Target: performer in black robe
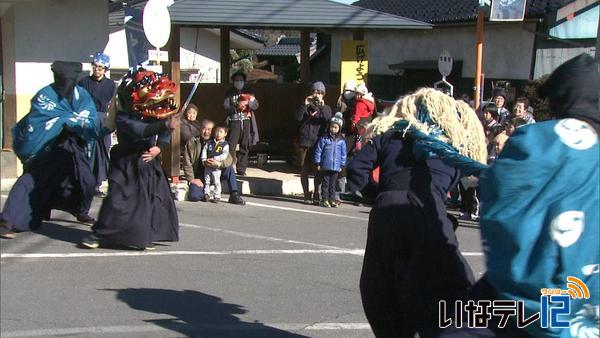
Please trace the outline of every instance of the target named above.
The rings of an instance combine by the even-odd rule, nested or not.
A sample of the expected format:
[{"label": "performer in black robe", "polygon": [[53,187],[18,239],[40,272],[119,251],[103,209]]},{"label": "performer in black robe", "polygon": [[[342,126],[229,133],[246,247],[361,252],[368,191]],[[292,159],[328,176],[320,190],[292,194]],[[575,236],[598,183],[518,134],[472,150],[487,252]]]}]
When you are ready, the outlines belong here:
[{"label": "performer in black robe", "polygon": [[81,246],[88,248],[97,248],[101,242],[145,249],[153,248],[153,242],[162,241],[178,241],[178,217],[166,175],[159,162],[160,146],[167,146],[170,140],[170,131],[178,125],[179,118],[158,119],[156,116],[140,115],[154,109],[143,104],[145,98],[160,96],[171,111],[177,109],[168,102],[171,81],[154,73],[141,69],[127,75],[118,90],[119,102],[119,111],[115,120],[118,143],[111,149],[108,196],[103,201],[98,220],[92,228],[93,233],[82,239]]},{"label": "performer in black robe", "polygon": [[[465,145],[463,149],[484,152],[473,157],[485,160],[485,144],[482,130],[467,130],[464,125],[476,127],[477,117],[471,109],[468,115],[466,104],[459,107],[460,113],[454,100],[438,92],[428,89],[423,89],[397,103],[389,115],[377,119],[369,129],[371,135],[383,133],[369,140],[348,165],[347,172],[349,195],[342,194],[343,198],[350,199],[366,186],[373,168],[380,167],[380,176],[377,196],[369,218],[367,241],[360,284],[361,295],[366,316],[376,337],[414,337],[416,332],[422,337],[427,337],[438,330],[438,301],[445,300],[449,305],[466,296],[474,280],[471,270],[459,250],[452,222],[447,216],[445,205],[447,194],[457,183],[460,177],[460,171],[437,157],[416,156],[417,140],[406,130],[395,129],[395,122],[402,120],[409,121],[412,126],[432,123],[422,129],[444,132],[446,139]],[[443,121],[449,125],[438,126],[433,121]],[[428,108],[424,105],[431,102],[438,103]],[[409,115],[415,111],[421,120]],[[443,111],[433,111],[439,107],[444,107]],[[473,123],[463,123],[467,117]]]},{"label": "performer in black robe", "polygon": [[93,196],[95,182],[90,165],[89,150],[99,133],[99,123],[91,95],[81,87],[76,86],[82,70],[81,63],[57,61],[51,67],[54,74],[55,82],[39,91],[32,100],[30,112],[13,128],[14,140],[13,149],[23,163],[24,171],[11,190],[4,206],[0,221],[0,238],[14,238],[13,230],[26,231],[39,228],[43,219],[49,219],[52,208],[69,212],[79,219],[81,215],[87,215]]}]

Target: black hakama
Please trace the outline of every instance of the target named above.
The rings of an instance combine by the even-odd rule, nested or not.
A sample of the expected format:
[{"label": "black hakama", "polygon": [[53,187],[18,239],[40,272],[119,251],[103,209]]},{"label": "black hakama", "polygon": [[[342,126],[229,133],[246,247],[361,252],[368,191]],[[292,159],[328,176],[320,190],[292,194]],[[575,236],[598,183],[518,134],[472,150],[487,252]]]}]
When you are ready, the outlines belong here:
[{"label": "black hakama", "polygon": [[62,210],[77,216],[89,210],[93,197],[96,181],[92,173],[85,142],[73,133],[65,129],[57,139],[54,145],[32,158],[24,164],[24,173],[17,180],[11,190],[5,203],[1,217],[7,227],[13,230],[26,231],[39,228],[43,219],[48,219],[52,209]]},{"label": "black hakama", "polygon": [[376,336],[381,337],[413,337],[416,332],[426,336],[438,327],[438,302],[445,299],[449,305],[455,300],[464,297],[473,282],[472,272],[460,253],[451,221],[447,217],[444,201],[447,193],[458,181],[458,171],[437,159],[417,161],[412,154],[412,141],[401,137],[400,133],[389,132],[368,142],[348,166],[348,182],[350,191],[360,190],[367,184],[371,170],[380,165],[380,182],[377,197],[369,218],[367,242],[360,284],[361,295],[366,316]]},{"label": "black hakama", "polygon": [[109,185],[108,194],[103,202],[98,219],[92,228],[94,234],[103,242],[140,248],[145,248],[158,241],[178,241],[178,218],[174,202],[166,175],[160,164],[158,157],[147,163],[142,160],[141,155],[156,143],[156,135],[162,133],[160,140],[165,141],[169,139],[170,134],[164,125],[164,121],[152,122],[146,122],[120,112],[116,119],[118,144],[111,149],[110,166],[108,177]]}]

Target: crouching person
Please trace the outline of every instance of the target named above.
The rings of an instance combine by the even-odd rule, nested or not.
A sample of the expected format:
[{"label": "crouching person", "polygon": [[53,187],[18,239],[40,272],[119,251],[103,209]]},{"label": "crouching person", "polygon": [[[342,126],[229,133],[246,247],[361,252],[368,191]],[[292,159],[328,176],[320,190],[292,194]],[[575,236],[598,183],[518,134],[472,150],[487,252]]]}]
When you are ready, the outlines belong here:
[{"label": "crouching person", "polygon": [[200,136],[193,137],[187,143],[184,148],[183,161],[183,167],[184,173],[189,185],[188,201],[206,201],[205,186],[205,165],[211,168],[217,169],[221,169],[221,173],[220,177],[227,180],[230,194],[229,203],[243,205],[245,204],[238,191],[236,177],[232,170],[233,158],[230,153],[223,161],[218,161],[211,159],[207,159],[203,165],[201,158],[201,153],[203,148],[211,139],[214,126],[214,122],[204,119],[201,124],[201,131]]}]

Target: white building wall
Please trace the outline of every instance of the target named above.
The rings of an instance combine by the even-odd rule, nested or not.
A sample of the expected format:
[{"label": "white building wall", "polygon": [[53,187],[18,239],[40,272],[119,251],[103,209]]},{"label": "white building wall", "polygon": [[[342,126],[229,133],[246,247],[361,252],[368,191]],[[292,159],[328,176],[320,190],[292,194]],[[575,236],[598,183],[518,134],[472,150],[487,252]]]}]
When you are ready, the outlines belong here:
[{"label": "white building wall", "polygon": [[54,80],[49,65],[54,61],[59,60],[89,63],[93,53],[103,49],[108,41],[108,4],[106,0],[24,0],[3,3],[0,9],[2,26],[3,64],[3,81],[5,92],[3,123],[4,138],[6,138],[13,124],[24,116],[30,110],[30,100],[37,91]]},{"label": "white building wall", "polygon": [[[12,53],[4,53],[4,74],[14,73],[13,83],[6,83],[7,89],[11,88],[16,96],[17,120],[29,111],[29,100],[42,87],[53,81],[50,65],[54,60],[77,61],[87,63],[91,61],[90,56],[95,52],[103,49],[108,40],[108,3],[103,0],[48,0],[44,1],[31,1],[15,2],[11,8],[2,16],[3,28],[3,43],[14,46]],[[4,33],[6,25],[11,26],[6,28],[9,33]],[[8,23],[4,25],[6,16]]]},{"label": "white building wall", "polygon": [[[474,77],[475,69],[475,55],[476,29],[475,25],[438,28],[427,30],[367,31],[364,35],[368,42],[369,54],[369,70],[370,74],[387,75],[395,75],[388,67],[391,64],[417,60],[436,60],[443,49],[448,50],[455,60],[463,60],[462,77]],[[535,30],[535,24],[511,23],[486,24],[484,28],[484,57],[483,65],[486,78],[521,79],[528,79],[532,68],[533,54],[534,34],[530,32]],[[340,72],[341,46],[341,40],[352,39],[352,34],[339,32],[332,35],[331,68],[333,72]],[[523,30],[523,26],[527,27],[528,31]]]}]

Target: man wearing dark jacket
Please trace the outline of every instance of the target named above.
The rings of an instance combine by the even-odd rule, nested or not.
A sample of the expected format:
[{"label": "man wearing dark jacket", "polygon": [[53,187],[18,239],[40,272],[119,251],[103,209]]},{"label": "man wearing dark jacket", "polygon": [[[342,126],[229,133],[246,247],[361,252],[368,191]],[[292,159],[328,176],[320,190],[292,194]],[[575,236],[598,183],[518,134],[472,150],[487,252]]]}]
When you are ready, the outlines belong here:
[{"label": "man wearing dark jacket", "polygon": [[[200,157],[203,146],[211,139],[212,131],[214,124],[211,120],[203,120],[201,124],[201,134],[188,140],[184,148],[183,155],[183,167],[184,173],[189,185],[189,189],[188,200],[193,201],[201,200],[205,197],[204,190],[205,182],[203,182],[204,172],[205,167],[201,163]],[[230,193],[229,202],[233,204],[245,205],[245,201],[241,197],[237,189],[237,183],[235,175],[232,168],[232,159],[231,153],[223,163],[223,171],[221,177],[227,179]],[[217,160],[208,159],[207,163],[217,166],[219,165]]]},{"label": "man wearing dark jacket", "polygon": [[[304,201],[307,205],[311,203],[311,194],[309,188],[309,174],[314,171],[313,159],[314,155],[314,148],[320,136],[323,136],[326,132],[327,122],[331,119],[332,115],[331,109],[324,101],[324,96],[326,91],[323,82],[317,81],[312,85],[312,94],[306,97],[304,103],[300,106],[296,112],[296,119],[302,123],[299,130],[297,150],[298,158],[298,163],[302,166],[301,177],[301,182],[304,194]],[[317,172],[314,179],[313,201],[319,204],[319,193],[320,177]]]}]

